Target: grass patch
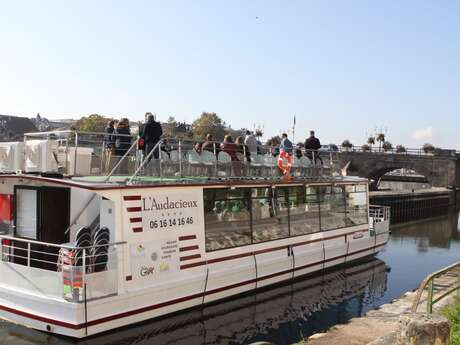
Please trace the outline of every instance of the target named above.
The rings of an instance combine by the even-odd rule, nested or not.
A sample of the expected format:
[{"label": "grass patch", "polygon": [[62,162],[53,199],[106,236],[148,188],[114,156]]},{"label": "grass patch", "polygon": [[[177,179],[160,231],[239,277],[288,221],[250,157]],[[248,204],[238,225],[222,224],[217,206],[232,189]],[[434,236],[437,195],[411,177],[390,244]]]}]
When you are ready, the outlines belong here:
[{"label": "grass patch", "polygon": [[457,296],[454,303],[443,310],[443,314],[450,320],[451,327],[450,336],[450,345],[460,345],[460,297]]}]

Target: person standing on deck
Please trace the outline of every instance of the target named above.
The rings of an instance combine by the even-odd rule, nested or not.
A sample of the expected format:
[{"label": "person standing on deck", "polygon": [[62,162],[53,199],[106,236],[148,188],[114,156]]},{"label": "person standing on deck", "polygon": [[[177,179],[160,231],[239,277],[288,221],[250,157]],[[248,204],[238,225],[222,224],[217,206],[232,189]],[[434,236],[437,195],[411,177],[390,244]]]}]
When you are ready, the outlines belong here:
[{"label": "person standing on deck", "polygon": [[[148,156],[155,146],[160,140],[161,135],[163,134],[162,129],[160,123],[156,122],[153,115],[149,113],[147,120],[146,124],[145,124],[140,137],[144,140],[145,154],[144,158]],[[159,147],[153,153],[154,158],[157,159],[159,158]],[[151,155],[148,160],[150,161]]]},{"label": "person standing on deck", "polygon": [[[146,111],[144,118],[144,122],[139,125],[138,136],[139,139],[141,139],[141,135],[148,120],[148,116],[152,114],[153,113],[147,112]],[[145,156],[145,144],[142,138],[142,140],[139,141],[139,143],[138,147],[141,154],[141,160],[143,160]]]},{"label": "person standing on deck", "polygon": [[321,144],[319,139],[315,137],[315,133],[312,129],[310,132],[310,137],[305,140],[304,147],[306,151],[305,150],[305,155],[309,158],[312,163],[312,164],[316,164],[318,160],[323,164],[322,158],[318,156],[320,155],[319,154],[318,150],[321,148]]},{"label": "person standing on deck", "polygon": [[118,168],[118,172],[123,174],[128,173],[128,161],[127,157],[123,158],[123,157],[127,152],[130,148],[131,144],[130,127],[129,120],[126,118],[122,118],[118,123],[117,127],[116,127],[114,136],[115,138],[115,152],[117,156],[119,156],[120,161],[122,158],[123,160]]},{"label": "person standing on deck", "polygon": [[248,148],[251,155],[257,155],[257,150],[258,142],[255,136],[248,130],[246,132],[245,140],[244,138],[244,143]]},{"label": "person standing on deck", "polygon": [[114,134],[115,130],[115,120],[111,119],[108,123],[105,129],[104,142],[104,153],[103,158],[104,156],[105,160],[103,164],[103,168],[105,173],[109,173],[109,169],[111,169],[111,159],[115,145],[115,138]]},{"label": "person standing on deck", "polygon": [[292,142],[288,139],[288,135],[285,133],[282,134],[282,139],[280,145],[280,151],[283,151],[287,153],[291,156],[292,156],[293,152],[293,146]]}]

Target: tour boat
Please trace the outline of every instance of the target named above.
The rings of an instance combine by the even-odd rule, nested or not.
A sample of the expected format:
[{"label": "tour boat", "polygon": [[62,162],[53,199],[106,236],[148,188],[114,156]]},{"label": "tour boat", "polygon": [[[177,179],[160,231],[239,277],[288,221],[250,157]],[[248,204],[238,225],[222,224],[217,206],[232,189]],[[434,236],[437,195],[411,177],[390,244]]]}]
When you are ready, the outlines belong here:
[{"label": "tour boat", "polygon": [[[1,144],[0,149],[0,166],[4,172],[0,177],[0,317],[31,328],[67,336],[81,338],[228,298],[377,254],[387,243],[389,235],[389,208],[369,205],[368,180],[335,174],[333,154],[323,152],[322,163],[301,158],[292,162],[289,179],[281,175],[271,149],[263,147],[249,155],[245,152],[237,162],[228,159],[227,153],[218,151],[197,154],[185,140],[160,141],[146,158],[139,152],[136,140],[116,158],[103,142],[104,134],[68,132],[27,134],[23,143]],[[157,149],[158,159],[150,157]]]}]

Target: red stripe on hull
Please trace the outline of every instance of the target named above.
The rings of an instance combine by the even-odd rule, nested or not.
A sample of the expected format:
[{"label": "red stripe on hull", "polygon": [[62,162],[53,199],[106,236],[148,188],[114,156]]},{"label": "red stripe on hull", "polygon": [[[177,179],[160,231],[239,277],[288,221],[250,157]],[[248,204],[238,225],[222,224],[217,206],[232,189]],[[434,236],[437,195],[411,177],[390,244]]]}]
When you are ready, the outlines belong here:
[{"label": "red stripe on hull", "polygon": [[143,228],[141,227],[136,227],[132,229],[134,233],[135,232],[143,232]]},{"label": "red stripe on hull", "polygon": [[196,235],[187,235],[185,236],[181,236],[177,239],[179,239],[179,241],[183,241],[188,240],[196,239]]},{"label": "red stripe on hull", "polygon": [[130,222],[133,223],[143,222],[142,221],[142,217],[137,217],[135,218],[130,218]]},{"label": "red stripe on hull", "polygon": [[180,257],[180,261],[184,261],[191,260],[199,258],[201,258],[201,255],[199,254],[193,254],[195,255],[183,256],[185,257]]},{"label": "red stripe on hull", "polygon": [[199,249],[199,246],[198,245],[195,245],[191,246],[183,247],[179,248],[179,251],[182,252],[186,251],[195,250]]},{"label": "red stripe on hull", "polygon": [[127,211],[130,212],[140,212],[142,210],[141,207],[127,207]]},{"label": "red stripe on hull", "polygon": [[141,200],[141,196],[139,195],[134,195],[132,196],[125,196],[123,197],[124,201],[130,201],[137,200]]}]

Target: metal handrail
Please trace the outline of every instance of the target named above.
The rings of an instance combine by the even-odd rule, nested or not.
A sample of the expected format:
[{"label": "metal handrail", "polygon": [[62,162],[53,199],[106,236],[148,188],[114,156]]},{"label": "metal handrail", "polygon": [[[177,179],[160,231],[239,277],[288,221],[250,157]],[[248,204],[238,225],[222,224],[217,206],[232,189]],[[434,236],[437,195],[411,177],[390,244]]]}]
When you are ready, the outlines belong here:
[{"label": "metal handrail", "polygon": [[[29,137],[36,137],[48,135],[53,134],[79,134],[94,135],[106,136],[108,133],[104,132],[90,132],[86,131],[64,130],[55,130],[57,131],[36,132],[34,132],[24,133],[24,138]],[[133,137],[133,135],[129,134],[123,134],[111,133],[110,135],[122,137]]]},{"label": "metal handrail", "polygon": [[391,207],[390,206],[370,205],[369,206],[369,216],[375,218],[381,218],[384,220],[389,220],[390,216],[390,211]]},{"label": "metal handrail", "polygon": [[[132,176],[130,178],[128,181],[128,184],[132,183],[133,180],[142,169],[145,166],[146,162],[150,161],[151,156],[153,155],[155,150],[158,149],[163,141],[164,140],[159,140],[153,148],[149,153],[143,160]],[[161,157],[161,153],[160,151],[160,155]]]},{"label": "metal handrail", "polygon": [[[40,245],[58,248],[60,249],[62,248],[72,250],[78,250],[94,248],[101,247],[112,246],[126,244],[127,242],[125,241],[115,242],[102,245],[97,245],[80,247],[61,244],[56,244],[45,242],[29,239],[20,238],[6,235],[0,235],[0,240],[4,239],[13,241],[22,242]],[[16,249],[26,250],[26,248],[19,248],[19,247]]]},{"label": "metal handrail", "polygon": [[125,158],[127,157],[133,148],[133,147],[137,147],[137,146],[139,139],[138,137],[133,143],[131,146],[117,163],[106,177],[103,182],[107,182],[117,169]]},{"label": "metal handrail", "polygon": [[[357,146],[345,147],[341,145],[337,145],[338,152],[343,153],[357,153],[380,154],[385,154],[408,155],[426,156],[435,155],[439,155],[438,150],[430,151],[426,152],[423,148],[405,148],[404,151],[398,151],[396,147],[390,149],[384,150],[381,146],[380,150],[378,147],[373,147],[372,150],[364,149],[363,150],[362,146]],[[453,149],[444,149],[440,148],[441,152],[448,153],[452,153],[459,154],[460,151]]]},{"label": "metal handrail", "polygon": [[[422,282],[419,287],[414,301],[412,307],[412,312],[416,312],[418,307],[419,306],[423,291],[428,287],[427,308],[427,313],[432,313],[433,309],[433,305],[435,304],[452,293],[460,289],[460,261],[459,261],[433,273],[427,276]],[[452,270],[457,270],[458,277],[456,286],[450,289],[433,300],[434,279],[439,277]]]}]

